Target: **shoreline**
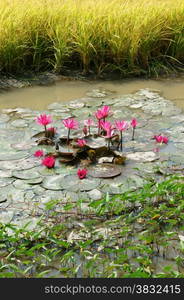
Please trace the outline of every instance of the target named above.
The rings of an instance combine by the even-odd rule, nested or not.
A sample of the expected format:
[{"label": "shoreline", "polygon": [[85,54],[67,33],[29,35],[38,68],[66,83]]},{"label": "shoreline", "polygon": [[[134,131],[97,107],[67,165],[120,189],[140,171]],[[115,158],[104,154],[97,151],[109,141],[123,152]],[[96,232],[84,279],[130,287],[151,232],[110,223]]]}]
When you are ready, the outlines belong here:
[{"label": "shoreline", "polygon": [[102,81],[100,80],[107,81],[111,81],[122,80],[126,81],[135,79],[136,80],[141,79],[146,80],[160,80],[164,79],[171,78],[175,79],[183,77],[184,79],[184,71],[178,72],[173,72],[169,74],[162,74],[156,77],[152,76],[129,76],[125,77],[119,76],[121,75],[117,73],[109,74],[105,74],[98,76],[95,74],[91,74],[85,75],[78,71],[70,72],[69,70],[67,73],[61,74],[50,71],[45,72],[40,72],[36,74],[32,73],[28,74],[24,72],[21,76],[19,75],[0,75],[0,93],[2,92],[9,91],[13,89],[17,89],[29,87],[40,86],[46,86],[53,85],[59,81]]}]

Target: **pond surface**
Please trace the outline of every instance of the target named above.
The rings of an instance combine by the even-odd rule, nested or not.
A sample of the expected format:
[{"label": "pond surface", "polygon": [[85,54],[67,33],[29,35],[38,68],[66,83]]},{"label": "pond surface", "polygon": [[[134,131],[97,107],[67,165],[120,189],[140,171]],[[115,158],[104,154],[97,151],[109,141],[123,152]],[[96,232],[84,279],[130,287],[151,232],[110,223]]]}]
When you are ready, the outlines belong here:
[{"label": "pond surface", "polygon": [[27,88],[15,89],[10,92],[5,92],[0,94],[0,109],[5,108],[25,107],[28,108],[41,110],[47,108],[48,104],[55,102],[61,102],[65,103],[71,100],[83,97],[85,97],[87,92],[93,89],[98,89],[100,88],[112,91],[114,92],[114,96],[125,94],[133,93],[140,89],[145,88],[155,89],[160,91],[161,95],[166,99],[173,100],[175,104],[179,107],[183,109],[184,107],[184,78],[180,77],[181,78],[172,78],[153,80],[138,79],[115,81],[59,81],[55,84],[50,86],[36,86]]},{"label": "pond surface", "polygon": [[[184,114],[180,108],[184,108],[184,87],[181,79],[156,81],[150,80],[140,80],[115,82],[92,82],[70,81],[59,82],[49,87],[34,87],[16,90],[0,94],[0,154],[0,222],[7,224],[12,223],[19,227],[27,226],[30,230],[36,230],[42,217],[46,225],[53,225],[53,217],[57,213],[58,223],[66,225],[67,236],[65,240],[69,243],[76,243],[90,239],[94,241],[104,240],[108,241],[108,247],[123,248],[125,242],[130,242],[130,248],[126,254],[130,261],[139,255],[137,246],[145,237],[146,244],[151,241],[150,236],[146,236],[147,229],[152,230],[149,222],[147,228],[144,227],[145,223],[143,214],[144,204],[138,201],[121,200],[117,198],[114,202],[117,206],[124,205],[128,211],[125,220],[123,214],[113,220],[111,226],[108,219],[103,224],[103,216],[96,215],[98,201],[106,199],[103,205],[115,196],[121,197],[122,194],[131,191],[137,191],[152,179],[161,183],[165,175],[175,174],[175,170],[184,170],[183,146],[184,142]],[[49,170],[41,164],[41,159],[33,157],[36,150],[42,150],[46,153],[53,152],[53,147],[42,144],[38,145],[38,136],[42,130],[39,125],[35,123],[35,118],[44,110],[46,114],[51,114],[60,137],[64,137],[67,133],[61,121],[72,116],[77,118],[82,133],[83,121],[90,116],[94,119],[94,113],[102,105],[109,105],[114,114],[109,118],[113,122],[124,119],[130,123],[132,118],[136,118],[138,122],[134,141],[131,140],[132,132],[131,127],[123,134],[123,153],[126,157],[125,164],[116,166],[116,162],[110,164],[121,169],[121,174],[114,178],[94,178],[90,173],[93,169],[94,165],[87,165],[89,173],[86,178],[81,181],[77,178],[77,168],[86,166],[87,161],[83,160],[77,165],[64,164],[57,160],[55,168]],[[183,266],[181,270],[175,261],[175,257],[181,257],[178,236],[181,232],[176,228],[174,233],[169,226],[165,234],[176,234],[170,238],[176,239],[176,245],[169,239],[168,247],[162,246],[162,241],[158,240],[153,247],[152,267],[155,273],[160,273],[160,265],[168,264],[177,271],[183,272]],[[152,136],[160,134],[169,137],[169,144],[157,145]],[[128,234],[122,240],[122,231],[127,229],[126,219],[129,225],[129,218],[138,217],[128,230],[132,232],[133,238]],[[151,201],[151,209],[156,206],[152,221],[163,216],[157,213],[157,204],[154,197]],[[85,222],[98,221],[93,228],[91,236],[83,224]],[[79,276],[85,274],[85,269],[77,256],[76,261]],[[96,140],[97,127],[93,127],[90,131]],[[97,165],[103,170],[105,164],[98,159]],[[98,250],[101,254],[101,244],[95,246],[92,252]],[[104,268],[108,267],[111,257],[104,261]],[[73,133],[73,138],[79,137],[77,131]],[[153,233],[155,234],[157,227],[153,227]],[[146,251],[145,244],[141,250]],[[61,276],[65,275],[56,273],[54,275]],[[138,234],[140,235],[140,239],[136,240]],[[122,217],[121,224],[118,218]],[[48,276],[54,276],[51,272]],[[110,157],[101,157],[105,159]]]}]

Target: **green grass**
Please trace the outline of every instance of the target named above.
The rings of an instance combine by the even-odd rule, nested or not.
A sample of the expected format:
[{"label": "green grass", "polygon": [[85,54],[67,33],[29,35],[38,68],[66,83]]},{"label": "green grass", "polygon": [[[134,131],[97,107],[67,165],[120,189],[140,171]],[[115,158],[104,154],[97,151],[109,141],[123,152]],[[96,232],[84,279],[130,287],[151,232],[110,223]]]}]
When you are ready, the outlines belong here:
[{"label": "green grass", "polygon": [[92,0],[29,0],[11,0],[1,0],[0,7],[0,68],[1,72],[13,74],[20,73],[29,70],[36,72],[51,70],[63,73],[66,69],[83,71],[85,73],[92,71],[99,76],[102,72],[119,71],[122,76],[149,75],[157,75],[161,73],[167,73],[174,70],[182,70],[184,61],[184,4],[183,0]]},{"label": "green grass", "polygon": [[[0,277],[67,277],[86,277],[90,278],[99,277],[119,277],[123,278],[140,277],[152,278],[157,277],[184,277],[184,242],[178,237],[182,234],[184,227],[184,194],[183,175],[166,176],[162,182],[151,180],[141,189],[112,197],[108,195],[103,199],[91,202],[87,209],[82,206],[84,199],[75,204],[77,211],[73,215],[73,206],[65,205],[66,215],[55,211],[56,205],[63,206],[62,200],[52,201],[46,205],[47,214],[40,219],[39,230],[29,230],[27,226],[20,228],[12,224],[0,225]],[[163,261],[157,263],[160,267],[165,260],[162,270],[155,270],[155,257],[160,257]],[[178,270],[172,267],[174,263]],[[168,260],[167,256],[173,256]],[[173,248],[176,252],[173,255]]]}]

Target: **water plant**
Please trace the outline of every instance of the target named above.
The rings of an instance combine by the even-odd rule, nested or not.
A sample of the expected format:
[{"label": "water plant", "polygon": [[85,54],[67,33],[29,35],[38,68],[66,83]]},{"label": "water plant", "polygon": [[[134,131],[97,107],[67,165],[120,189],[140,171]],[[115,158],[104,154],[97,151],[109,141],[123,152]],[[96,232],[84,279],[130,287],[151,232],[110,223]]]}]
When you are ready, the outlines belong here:
[{"label": "water plant", "polygon": [[168,137],[160,135],[156,136],[158,135],[155,135],[154,138],[155,139],[157,143],[164,144],[162,143],[167,144],[169,140]]},{"label": "water plant", "polygon": [[131,123],[129,124],[131,125],[133,130],[132,135],[132,140],[134,140],[135,130],[137,126],[137,120],[136,119],[132,119]]},{"label": "water plant", "polygon": [[55,164],[55,158],[52,156],[46,156],[42,161],[42,163],[41,161],[42,165],[46,166],[48,168],[53,168]]},{"label": "water plant", "polygon": [[[98,277],[107,278],[111,277],[118,278],[144,277],[149,278],[166,277],[183,278],[183,250],[183,198],[184,194],[183,175],[178,173],[177,175],[167,176],[160,182],[148,180],[142,188],[112,196],[107,194],[104,198],[92,201],[88,204],[89,210],[84,209],[85,199],[80,199],[75,205],[79,209],[73,213],[74,206],[71,201],[64,204],[64,199],[52,200],[45,204],[45,212],[38,222],[38,229],[29,229],[29,223],[20,228],[12,222],[0,225],[0,252],[1,256],[0,267],[0,277],[28,278],[37,277],[63,277],[67,278],[82,277],[94,278]],[[64,208],[63,213],[58,211],[58,205]],[[166,264],[161,267],[161,262],[165,260]],[[50,215],[55,209],[55,213]]]},{"label": "water plant", "polygon": [[115,127],[120,133],[120,149],[122,152],[123,142],[123,131],[127,130],[128,126],[128,122],[127,122],[123,120],[124,121],[115,121]]},{"label": "water plant", "polygon": [[70,131],[78,128],[78,123],[75,119],[71,118],[67,119],[62,121],[62,122],[67,129],[68,129],[67,142],[69,145]]},{"label": "water plant", "polygon": [[37,124],[44,126],[45,132],[45,136],[46,134],[47,128],[46,126],[51,123],[53,122],[51,117],[50,115],[42,114],[35,119]]},{"label": "water plant", "polygon": [[78,169],[77,174],[80,180],[81,179],[82,179],[86,177],[88,171],[86,170],[88,169]]}]

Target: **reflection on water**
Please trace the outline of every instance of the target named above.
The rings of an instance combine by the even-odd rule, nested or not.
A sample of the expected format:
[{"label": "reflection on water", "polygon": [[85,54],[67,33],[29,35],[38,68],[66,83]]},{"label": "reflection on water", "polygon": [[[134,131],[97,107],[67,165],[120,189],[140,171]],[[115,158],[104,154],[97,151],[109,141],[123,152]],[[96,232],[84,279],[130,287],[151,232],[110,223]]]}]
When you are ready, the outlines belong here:
[{"label": "reflection on water", "polygon": [[174,79],[170,78],[168,79],[150,80],[140,79],[136,80],[134,79],[130,80],[112,81],[62,81],[58,82],[54,85],[50,86],[38,86],[20,89],[16,89],[9,92],[5,92],[0,94],[0,109],[5,108],[25,107],[38,110],[47,108],[48,104],[55,102],[65,102],[79,98],[85,97],[87,92],[93,89],[102,88],[110,90],[116,92],[116,95],[132,93],[142,88],[148,88],[153,89],[160,90],[162,95],[167,99],[173,100],[177,106],[184,109],[184,78],[180,78]]}]

